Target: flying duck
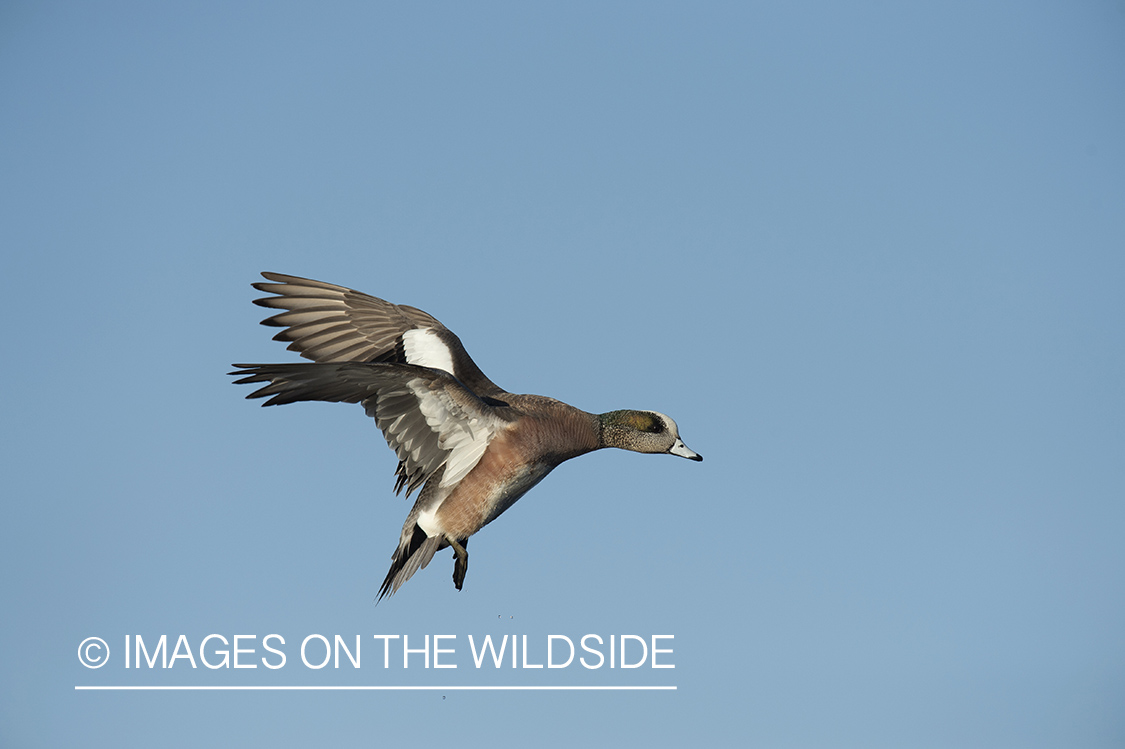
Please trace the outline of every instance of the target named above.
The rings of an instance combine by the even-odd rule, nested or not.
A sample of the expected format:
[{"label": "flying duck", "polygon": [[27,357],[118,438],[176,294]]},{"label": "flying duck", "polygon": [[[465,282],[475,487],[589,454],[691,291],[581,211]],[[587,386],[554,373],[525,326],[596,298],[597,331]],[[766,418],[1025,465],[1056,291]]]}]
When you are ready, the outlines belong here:
[{"label": "flying duck", "polygon": [[340,286],[278,273],[262,272],[267,282],[251,284],[271,296],[255,300],[259,306],[283,311],[262,321],[263,325],[283,328],[274,337],[313,363],[235,364],[236,384],[266,383],[247,398],[269,398],[262,406],[308,401],[361,403],[398,457],[395,492],[421,490],[406,520],[377,600],[394,593],[439,550],[453,547],[455,588],[461,590],[468,567],[467,539],[501,514],[563,461],[608,446],[644,453],[665,453],[699,461],[703,459],[680,440],[676,422],[656,411],[619,410],[593,415],[549,397],[508,393],[490,381],[469,356],[458,337],[435,318],[414,307],[395,304]]}]

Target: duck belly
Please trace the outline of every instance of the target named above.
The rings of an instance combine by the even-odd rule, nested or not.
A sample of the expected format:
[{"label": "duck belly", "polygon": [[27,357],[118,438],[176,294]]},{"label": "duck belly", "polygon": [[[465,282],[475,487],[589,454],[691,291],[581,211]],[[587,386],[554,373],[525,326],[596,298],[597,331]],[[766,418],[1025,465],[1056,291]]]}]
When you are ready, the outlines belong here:
[{"label": "duck belly", "polygon": [[438,523],[446,535],[455,539],[466,539],[496,518],[539,482],[555,467],[551,463],[535,462],[497,473],[475,470],[468,475],[441,504],[436,513]]},{"label": "duck belly", "polygon": [[488,511],[480,527],[489,523],[501,514],[538,483],[555,467],[547,463],[530,464],[517,471],[504,483],[496,487],[488,504]]}]

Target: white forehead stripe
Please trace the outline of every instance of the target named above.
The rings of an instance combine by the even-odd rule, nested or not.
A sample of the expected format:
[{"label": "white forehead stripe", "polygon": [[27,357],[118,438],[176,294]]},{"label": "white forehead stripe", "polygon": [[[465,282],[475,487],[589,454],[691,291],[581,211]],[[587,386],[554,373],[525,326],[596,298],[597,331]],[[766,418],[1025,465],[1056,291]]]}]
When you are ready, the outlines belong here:
[{"label": "white forehead stripe", "polygon": [[429,328],[410,329],[403,334],[402,339],[407,362],[411,364],[443,370],[448,373],[453,374],[453,364],[450,350],[433,329]]}]

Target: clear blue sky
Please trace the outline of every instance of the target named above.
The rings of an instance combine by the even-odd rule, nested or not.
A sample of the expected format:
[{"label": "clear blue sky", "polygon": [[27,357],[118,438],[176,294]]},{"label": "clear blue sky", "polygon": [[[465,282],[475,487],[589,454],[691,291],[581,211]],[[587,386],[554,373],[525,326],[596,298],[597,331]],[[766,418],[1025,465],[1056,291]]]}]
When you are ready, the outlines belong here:
[{"label": "clear blue sky", "polygon": [[[0,743],[7,747],[379,746],[450,741],[462,746],[685,745],[800,747],[1120,747],[1125,740],[1125,14],[1121,3],[192,3],[6,3],[0,11],[0,264],[5,345],[0,418],[3,519],[0,523]],[[564,465],[476,538],[464,591],[453,590],[448,551],[378,608],[373,604],[409,503],[392,494],[394,457],[359,407],[311,403],[261,410],[225,377],[231,362],[295,361],[262,327],[250,285],[262,269],[311,276],[426,309],[459,334],[482,369],[503,388],[552,396],[593,412],[633,406],[668,412],[705,463],[607,450]],[[527,634],[532,663],[550,635],[673,635],[672,669],[475,669],[467,640]],[[256,660],[267,633],[286,638],[284,669],[124,668],[124,639],[256,635]],[[676,685],[676,692],[89,692],[75,685]],[[384,668],[377,634],[454,635],[456,669]],[[308,634],[362,636],[362,668],[305,668],[298,644]],[[94,635],[110,645],[110,663],[90,671],[75,658],[79,643]]]}]

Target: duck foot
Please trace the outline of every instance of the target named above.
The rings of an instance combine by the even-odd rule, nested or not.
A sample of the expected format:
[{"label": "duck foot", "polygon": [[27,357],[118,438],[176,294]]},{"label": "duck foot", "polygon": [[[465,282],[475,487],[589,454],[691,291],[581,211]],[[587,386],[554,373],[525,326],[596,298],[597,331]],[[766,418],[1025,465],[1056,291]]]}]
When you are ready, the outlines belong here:
[{"label": "duck foot", "polygon": [[460,592],[468,569],[467,539],[460,543],[455,540],[447,539],[455,554],[455,563],[453,575],[453,579],[456,589]]}]

